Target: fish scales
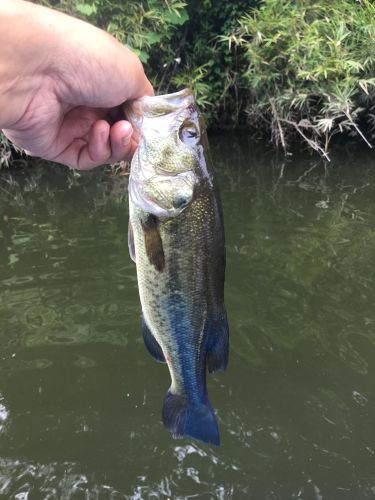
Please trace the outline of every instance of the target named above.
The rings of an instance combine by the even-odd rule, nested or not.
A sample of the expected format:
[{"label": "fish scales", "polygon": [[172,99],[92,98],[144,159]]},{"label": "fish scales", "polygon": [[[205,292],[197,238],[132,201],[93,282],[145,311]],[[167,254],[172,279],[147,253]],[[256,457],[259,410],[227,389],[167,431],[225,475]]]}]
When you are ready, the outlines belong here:
[{"label": "fish scales", "polygon": [[[138,282],[143,312],[147,323],[164,352],[168,354],[171,361],[170,369],[180,391],[185,392],[189,390],[193,397],[198,389],[194,379],[189,380],[186,376],[193,367],[198,372],[203,370],[199,359],[204,325],[210,306],[206,283],[210,270],[210,264],[206,257],[212,253],[209,248],[215,241],[209,237],[216,224],[211,202],[203,197],[198,199],[177,219],[170,219],[160,226],[160,230],[165,256],[166,266],[162,276],[149,261],[143,242],[142,228],[140,222],[143,213],[134,213],[131,217],[134,232],[137,237],[135,243],[137,263],[139,269]],[[211,228],[201,224],[203,215],[213,223]],[[169,335],[171,330],[178,330],[179,337]],[[183,379],[185,383],[177,383]]]},{"label": "fish scales", "polygon": [[129,245],[132,256],[136,263],[139,292],[142,307],[144,340],[149,350],[159,361],[166,360],[171,375],[172,383],[163,405],[163,421],[175,437],[189,436],[205,442],[220,444],[216,419],[208,399],[206,385],[206,364],[210,371],[226,368],[228,354],[228,331],[224,301],[224,274],[225,264],[223,224],[220,203],[203,147],[204,133],[192,96],[187,90],[176,94],[138,100],[128,111],[128,117],[140,134],[140,143],[132,163],[129,187],[130,222],[129,229]]}]

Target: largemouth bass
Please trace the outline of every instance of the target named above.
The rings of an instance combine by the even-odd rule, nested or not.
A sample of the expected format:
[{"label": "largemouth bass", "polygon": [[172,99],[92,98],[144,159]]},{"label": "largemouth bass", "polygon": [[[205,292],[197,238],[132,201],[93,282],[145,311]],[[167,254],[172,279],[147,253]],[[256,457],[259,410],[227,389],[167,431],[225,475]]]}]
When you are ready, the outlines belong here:
[{"label": "largemouth bass", "polygon": [[142,330],[146,347],[154,358],[168,365],[172,382],[164,401],[162,413],[163,423],[175,437],[189,436],[206,443],[220,444],[218,426],[214,412],[208,398],[206,386],[206,368],[211,372],[225,369],[228,361],[228,328],[224,299],[225,248],[221,206],[216,189],[209,159],[206,133],[192,94],[188,89],[172,94],[143,98],[133,101],[126,110],[127,117],[139,135],[140,141],[132,161],[129,183],[129,248],[131,256],[136,263],[139,293],[142,307]]}]

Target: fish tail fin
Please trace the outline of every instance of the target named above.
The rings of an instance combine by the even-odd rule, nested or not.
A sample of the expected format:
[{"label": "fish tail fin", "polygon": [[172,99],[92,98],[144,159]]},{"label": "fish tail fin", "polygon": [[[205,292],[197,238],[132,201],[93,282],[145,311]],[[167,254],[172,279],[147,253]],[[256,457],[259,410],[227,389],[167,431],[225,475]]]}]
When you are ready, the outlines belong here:
[{"label": "fish tail fin", "polygon": [[174,438],[190,437],[208,444],[220,445],[220,439],[217,421],[213,410],[210,403],[206,397],[204,401],[196,403],[189,401],[182,396],[173,394],[168,392],[163,404],[162,417],[164,425],[168,428]]}]

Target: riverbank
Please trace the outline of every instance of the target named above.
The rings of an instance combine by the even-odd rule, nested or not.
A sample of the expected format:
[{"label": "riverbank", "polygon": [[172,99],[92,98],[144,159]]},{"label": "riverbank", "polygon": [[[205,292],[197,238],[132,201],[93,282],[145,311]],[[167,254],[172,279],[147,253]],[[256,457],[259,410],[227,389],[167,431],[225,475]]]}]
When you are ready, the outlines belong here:
[{"label": "riverbank", "polygon": [[[375,5],[368,0],[340,0],[308,2],[304,0],[236,0],[229,3],[223,0],[200,2],[196,0],[185,2],[173,0],[163,3],[156,0],[131,0],[127,2],[98,0],[83,3],[79,0],[62,1],[38,0],[105,29],[138,54],[157,93],[172,92],[186,86],[193,88],[198,103],[211,130],[224,129],[230,130],[245,129],[251,138],[261,138],[287,154],[299,143],[317,154],[328,159],[333,144],[338,141],[349,140],[370,147],[375,143]],[[2,141],[0,145],[0,167],[8,164],[12,156],[8,146]]]}]

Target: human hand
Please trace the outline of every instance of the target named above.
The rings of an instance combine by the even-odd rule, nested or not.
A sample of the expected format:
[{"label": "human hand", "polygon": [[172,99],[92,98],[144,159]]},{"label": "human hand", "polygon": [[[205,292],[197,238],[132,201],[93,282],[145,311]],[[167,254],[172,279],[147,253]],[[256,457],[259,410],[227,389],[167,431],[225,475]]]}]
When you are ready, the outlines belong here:
[{"label": "human hand", "polygon": [[89,169],[99,165],[131,158],[137,145],[132,135],[132,127],[123,115],[122,104],[127,100],[153,94],[152,86],[146,77],[139,59],[130,51],[105,32],[81,21],[44,7],[19,0],[3,0],[0,9],[0,127],[13,143],[25,149],[28,154],[80,169]]}]

